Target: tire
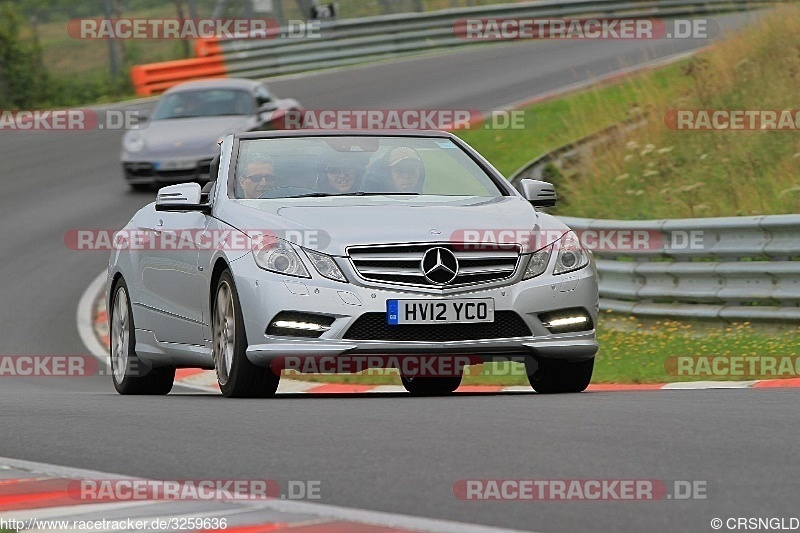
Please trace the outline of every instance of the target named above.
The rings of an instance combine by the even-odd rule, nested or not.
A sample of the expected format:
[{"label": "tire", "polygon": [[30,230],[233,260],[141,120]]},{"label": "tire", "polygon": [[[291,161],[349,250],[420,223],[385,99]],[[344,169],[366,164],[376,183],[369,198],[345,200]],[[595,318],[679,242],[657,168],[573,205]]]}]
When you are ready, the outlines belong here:
[{"label": "tire", "polygon": [[530,384],[537,393],[547,394],[560,393],[575,393],[584,391],[590,383],[593,371],[594,358],[584,360],[574,361],[556,359],[536,358],[538,365],[534,372],[529,372],[528,377]]},{"label": "tire", "polygon": [[165,395],[169,393],[173,386],[175,375],[175,367],[167,367],[151,368],[140,361],[135,351],[135,328],[128,290],[124,279],[120,279],[114,287],[114,296],[109,314],[110,357],[112,381],[117,392],[122,395]]},{"label": "tire", "polygon": [[237,292],[230,271],[226,270],[221,274],[214,293],[212,315],[212,337],[214,362],[219,386],[225,397],[258,398],[273,397],[276,391],[281,378],[268,367],[260,367],[252,364],[246,357],[247,342],[241,308]]},{"label": "tire", "polygon": [[449,377],[425,377],[401,376],[401,380],[404,387],[412,396],[443,396],[451,394],[460,386],[462,379],[462,375]]},{"label": "tire", "polygon": [[140,184],[129,184],[130,190],[133,192],[141,193],[142,192],[149,192],[153,190],[153,185],[149,184],[144,184],[138,183]]}]

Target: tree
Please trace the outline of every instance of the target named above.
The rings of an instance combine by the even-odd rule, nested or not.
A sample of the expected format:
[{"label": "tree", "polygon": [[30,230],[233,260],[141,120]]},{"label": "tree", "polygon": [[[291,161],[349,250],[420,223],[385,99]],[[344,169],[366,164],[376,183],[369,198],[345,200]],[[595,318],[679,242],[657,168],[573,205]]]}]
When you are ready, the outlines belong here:
[{"label": "tree", "polygon": [[0,4],[0,107],[4,109],[14,109],[31,107],[47,98],[48,80],[47,72],[42,61],[41,49],[37,40],[26,42],[22,41],[19,35],[19,28],[23,25],[24,21],[15,6],[9,3]]}]

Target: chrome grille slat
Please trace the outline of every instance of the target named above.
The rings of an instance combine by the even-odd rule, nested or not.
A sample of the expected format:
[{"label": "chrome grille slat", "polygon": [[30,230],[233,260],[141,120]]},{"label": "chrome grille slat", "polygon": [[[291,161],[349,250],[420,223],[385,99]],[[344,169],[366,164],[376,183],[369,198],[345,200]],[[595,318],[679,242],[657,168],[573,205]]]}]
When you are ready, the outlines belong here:
[{"label": "chrome grille slat", "polygon": [[459,269],[459,275],[474,275],[479,274],[502,273],[511,274],[514,270],[514,266],[508,267],[491,268],[483,267],[479,267],[463,267]]},{"label": "chrome grille slat", "polygon": [[350,256],[353,260],[375,261],[384,260],[405,260],[410,261],[415,260],[418,262],[422,260],[422,254],[408,254],[386,253],[365,254],[365,253],[360,252],[358,253],[351,253]]},{"label": "chrome grille slat", "polygon": [[510,253],[500,254],[492,252],[466,252],[455,250],[454,253],[459,261],[464,260],[466,261],[474,259],[501,259],[516,260],[519,254],[515,253]]},{"label": "chrome grille slat", "polygon": [[[520,249],[518,245],[508,245],[488,246],[483,249],[469,249],[473,245],[458,243],[415,243],[411,244],[360,246],[350,247],[347,252],[352,264],[359,276],[366,280],[387,283],[394,283],[427,287],[454,287],[490,283],[511,278],[515,273],[519,259]],[[459,263],[458,276],[445,286],[429,283],[421,269],[422,260],[428,249],[442,247],[452,251]]]},{"label": "chrome grille slat", "polygon": [[386,267],[374,267],[370,268],[360,268],[359,271],[362,275],[367,274],[374,274],[379,275],[386,274],[410,276],[416,276],[423,277],[423,275],[419,268],[411,269],[401,269]]}]

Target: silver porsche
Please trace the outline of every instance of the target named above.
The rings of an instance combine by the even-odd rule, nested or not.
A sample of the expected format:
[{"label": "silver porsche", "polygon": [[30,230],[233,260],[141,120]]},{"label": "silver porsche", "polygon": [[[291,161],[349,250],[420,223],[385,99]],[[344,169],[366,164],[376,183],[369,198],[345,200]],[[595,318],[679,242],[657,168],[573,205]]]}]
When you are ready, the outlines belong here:
[{"label": "silver porsche", "polygon": [[162,95],[151,114],[141,110],[139,127],[128,130],[123,137],[120,159],[124,177],[129,186],[135,190],[149,190],[153,185],[197,181],[204,184],[208,179],[210,161],[219,151],[219,140],[232,133],[275,129],[286,112],[302,110],[299,102],[290,98],[279,98],[263,83],[249,79],[221,78],[186,82],[172,87]]},{"label": "silver porsche", "polygon": [[178,367],[214,368],[222,394],[229,397],[266,397],[274,395],[285,372],[355,372],[374,367],[398,368],[405,388],[413,395],[445,395],[458,388],[466,365],[503,361],[521,362],[531,386],[539,393],[582,392],[589,384],[598,347],[595,331],[598,312],[597,275],[592,255],[567,226],[543,210],[556,203],[556,192],[550,183],[524,179],[518,193],[488,161],[452,133],[433,131],[302,131],[243,132],[227,136],[211,166],[208,184],[180,183],[159,189],[156,201],[142,208],[114,238],[107,283],[113,383],[120,394],[168,394]]}]

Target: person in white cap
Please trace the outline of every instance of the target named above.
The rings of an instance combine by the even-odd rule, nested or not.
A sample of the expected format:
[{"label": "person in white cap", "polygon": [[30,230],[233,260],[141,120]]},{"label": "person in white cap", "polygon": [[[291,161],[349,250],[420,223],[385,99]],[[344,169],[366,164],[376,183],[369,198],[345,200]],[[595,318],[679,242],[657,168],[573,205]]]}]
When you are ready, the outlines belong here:
[{"label": "person in white cap", "polygon": [[405,147],[397,147],[390,151],[388,162],[392,188],[398,192],[421,192],[424,175],[424,165],[419,155],[413,148]]}]

